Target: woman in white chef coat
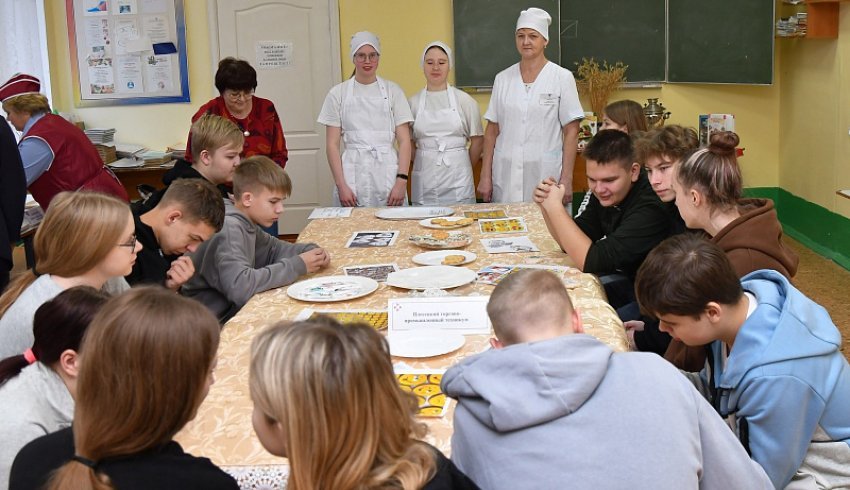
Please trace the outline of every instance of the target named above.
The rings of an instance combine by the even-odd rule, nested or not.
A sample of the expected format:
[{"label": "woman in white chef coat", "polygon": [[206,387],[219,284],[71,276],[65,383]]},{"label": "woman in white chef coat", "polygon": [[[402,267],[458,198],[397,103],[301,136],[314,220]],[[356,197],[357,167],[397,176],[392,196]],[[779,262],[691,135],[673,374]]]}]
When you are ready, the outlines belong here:
[{"label": "woman in white chef coat", "polygon": [[[536,8],[521,11],[516,28],[516,46],[521,56],[520,62],[500,72],[495,78],[490,104],[484,117],[488,122],[484,137],[483,164],[478,189],[485,201],[502,202],[530,202],[536,185],[547,177],[552,177],[571,190],[579,124],[584,115],[572,73],[545,58],[544,49],[548,43],[551,18],[546,11]],[[564,204],[570,203],[572,192],[566,192]]]},{"label": "woman in white chef coat", "polygon": [[[324,102],[317,122],[326,125],[327,157],[335,183],[334,204],[338,206],[397,206],[407,204],[406,192],[412,145],[408,123],[414,121],[405,96],[399,85],[376,76],[380,58],[380,40],[370,32],[362,31],[353,35],[350,44],[350,51],[355,67],[354,76],[331,89]],[[340,140],[346,148],[340,152]],[[393,146],[397,143],[398,151]]]},{"label": "woman in white chef coat", "polygon": [[476,202],[472,168],[472,162],[478,162],[483,146],[483,130],[478,104],[467,93],[448,85],[447,78],[453,62],[450,47],[436,40],[425,47],[421,62],[426,80],[426,88],[409,99],[414,118],[412,128],[416,151],[411,186],[411,200],[414,205],[450,205]]}]

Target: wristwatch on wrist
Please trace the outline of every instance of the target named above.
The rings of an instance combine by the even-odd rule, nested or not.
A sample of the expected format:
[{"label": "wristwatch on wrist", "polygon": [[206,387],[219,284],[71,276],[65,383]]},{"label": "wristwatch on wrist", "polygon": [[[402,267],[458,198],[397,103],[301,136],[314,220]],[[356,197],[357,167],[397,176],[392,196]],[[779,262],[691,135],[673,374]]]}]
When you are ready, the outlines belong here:
[{"label": "wristwatch on wrist", "polygon": [[397,173],[396,177],[399,179],[408,180],[409,178],[410,177],[406,174],[401,173]]}]

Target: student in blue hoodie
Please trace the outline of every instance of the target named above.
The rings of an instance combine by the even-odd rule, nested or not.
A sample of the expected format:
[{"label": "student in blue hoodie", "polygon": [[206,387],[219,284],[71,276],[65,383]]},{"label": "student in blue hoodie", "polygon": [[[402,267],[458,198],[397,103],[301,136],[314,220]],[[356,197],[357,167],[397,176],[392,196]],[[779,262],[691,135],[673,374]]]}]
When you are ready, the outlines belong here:
[{"label": "student in blue hoodie", "polygon": [[769,489],[773,487],[761,467],[749,459],[747,454],[709,404],[674,367],[653,353],[616,353],[594,337],[584,334],[578,311],[574,310],[562,282],[549,271],[534,270],[511,274],[495,288],[487,308],[497,338],[490,341],[494,349],[466,359],[446,372],[442,385],[445,394],[457,399],[452,440],[452,461],[482,488],[492,490],[575,488],[610,489],[634,488],[671,489]]},{"label": "student in blue hoodie", "polygon": [[692,379],[734,430],[752,458],[764,468],[776,488],[850,488],[850,366],[840,351],[840,335],[827,312],[792,286],[782,274],[769,270],[757,270],[739,280],[727,256],[720,247],[698,236],[684,234],[666,240],[650,253],[637,275],[636,292],[643,312],[660,318],[660,328],[688,345],[710,344],[709,365]]}]

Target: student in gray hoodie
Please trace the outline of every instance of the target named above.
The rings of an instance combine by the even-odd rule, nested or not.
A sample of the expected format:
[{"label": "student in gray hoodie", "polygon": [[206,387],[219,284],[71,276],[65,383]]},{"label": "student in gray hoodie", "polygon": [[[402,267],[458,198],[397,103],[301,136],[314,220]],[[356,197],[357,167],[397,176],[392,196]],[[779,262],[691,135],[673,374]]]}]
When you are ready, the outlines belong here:
[{"label": "student in gray hoodie", "polygon": [[293,283],[299,276],[318,271],[330,263],[328,252],[312,243],[291,244],[263,233],[260,227],[267,227],[276,222],[283,211],[283,200],[291,194],[291,181],[285,171],[267,157],[257,156],[244,160],[237,168],[233,178],[234,200],[225,200],[225,217],[223,229],[205,242],[191,255],[196,274],[180,289],[182,294],[200,301],[214,313],[222,324],[231,318],[257,293]]},{"label": "student in gray hoodie", "polygon": [[533,270],[510,275],[497,286],[489,300],[488,311],[497,338],[490,341],[494,349],[464,360],[444,374],[443,391],[457,400],[452,441],[452,461],[483,488],[492,490],[526,488],[544,489],[577,488],[600,489],[641,488],[666,489],[769,489],[774,488],[761,467],[750,459],[729,428],[683,375],[657,355],[646,353],[616,353],[595,338],[584,334],[578,311],[574,310],[562,282],[552,272]]}]

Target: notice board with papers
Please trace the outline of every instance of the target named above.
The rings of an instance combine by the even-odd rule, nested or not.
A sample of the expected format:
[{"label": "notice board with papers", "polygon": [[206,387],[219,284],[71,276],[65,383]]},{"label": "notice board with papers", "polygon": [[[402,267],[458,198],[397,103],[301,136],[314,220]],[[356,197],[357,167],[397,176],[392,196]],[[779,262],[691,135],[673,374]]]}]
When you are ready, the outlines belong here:
[{"label": "notice board with papers", "polygon": [[183,0],[66,0],[66,11],[72,72],[72,80],[76,107],[101,106],[105,105],[189,102],[189,93],[185,22]]}]

